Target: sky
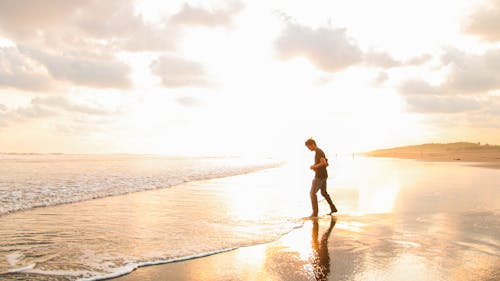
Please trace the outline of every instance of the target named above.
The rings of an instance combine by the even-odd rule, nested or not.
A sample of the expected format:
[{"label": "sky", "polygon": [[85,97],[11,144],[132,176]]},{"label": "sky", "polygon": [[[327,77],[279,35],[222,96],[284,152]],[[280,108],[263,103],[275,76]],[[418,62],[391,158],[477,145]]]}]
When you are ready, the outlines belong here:
[{"label": "sky", "polygon": [[432,142],[453,142],[464,141],[500,144],[500,0],[476,0],[284,1],[257,1],[221,0],[217,1],[89,0],[1,0],[0,5],[0,152],[77,153],[148,153],[178,155],[286,155],[304,149],[304,141],[312,136],[326,151],[337,153],[367,151],[372,149]]}]

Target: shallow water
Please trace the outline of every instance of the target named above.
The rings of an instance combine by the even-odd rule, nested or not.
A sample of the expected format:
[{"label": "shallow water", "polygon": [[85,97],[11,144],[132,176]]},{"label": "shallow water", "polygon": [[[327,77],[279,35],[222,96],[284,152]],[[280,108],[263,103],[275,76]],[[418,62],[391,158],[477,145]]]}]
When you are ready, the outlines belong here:
[{"label": "shallow water", "polygon": [[[310,213],[308,193],[311,175],[306,166],[300,163],[238,176],[187,183],[170,188],[146,191],[70,204],[41,208],[0,216],[0,237],[5,237],[0,245],[0,279],[86,279],[110,277],[129,272],[138,266],[191,258],[276,240],[292,230],[284,244],[297,254],[296,266],[305,274],[308,268],[305,259],[310,248],[310,221],[299,219]],[[336,159],[330,169],[329,190],[340,212],[331,240],[336,242],[331,256],[334,280],[399,280],[407,266],[422,273],[422,278],[409,280],[467,280],[457,277],[468,272],[486,272],[484,276],[497,276],[500,241],[499,216],[500,170],[480,168],[456,163],[434,163],[403,160],[357,158],[353,159]],[[327,204],[320,200],[320,212],[327,213]],[[276,257],[270,256],[264,260],[274,265]],[[278,268],[288,266],[277,263]],[[312,277],[306,274],[305,280]]]},{"label": "shallow water", "polygon": [[0,215],[10,212],[33,208],[81,201],[145,190],[169,187],[185,182],[241,174],[276,165],[268,159],[258,161],[233,157],[200,157],[196,158],[182,157],[166,157],[150,155],[75,155],[53,154],[0,154]]}]

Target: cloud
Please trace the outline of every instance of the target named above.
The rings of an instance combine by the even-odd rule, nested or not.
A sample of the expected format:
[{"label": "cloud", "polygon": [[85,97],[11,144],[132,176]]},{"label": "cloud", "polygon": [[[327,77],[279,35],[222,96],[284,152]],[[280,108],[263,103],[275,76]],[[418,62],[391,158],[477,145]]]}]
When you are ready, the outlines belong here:
[{"label": "cloud", "polygon": [[111,59],[102,60],[96,59],[85,59],[72,54],[61,54],[56,55],[33,49],[25,48],[21,48],[22,53],[44,65],[52,77],[57,80],[70,82],[77,85],[99,88],[128,88],[132,85],[129,76],[130,70],[129,66],[121,62]]},{"label": "cloud", "polygon": [[486,5],[480,8],[472,14],[467,25],[465,29],[468,33],[476,35],[483,39],[487,41],[496,42],[500,41],[500,0],[490,0]]},{"label": "cloud", "polygon": [[19,119],[19,118],[24,119],[35,119],[49,117],[57,115],[54,111],[41,106],[35,105],[31,105],[27,107],[20,107],[15,110],[16,111],[11,112],[11,116],[14,118]]},{"label": "cloud", "polygon": [[385,68],[397,67],[402,65],[402,62],[398,61],[393,58],[388,54],[384,52],[379,52],[371,51],[364,54],[363,55],[363,59],[365,63],[366,64],[370,66],[380,67]]},{"label": "cloud", "polygon": [[478,93],[498,89],[500,88],[500,64],[498,63],[500,60],[500,48],[491,49],[480,55],[472,54],[468,54],[455,49],[448,49],[442,58],[443,65],[448,65],[451,69],[447,80],[442,86],[447,92],[460,93],[458,94]]},{"label": "cloud", "polygon": [[39,105],[55,109],[61,109],[65,111],[76,113],[81,113],[91,115],[111,115],[117,112],[116,111],[107,109],[100,106],[82,103],[77,103],[68,99],[68,98],[60,96],[50,96],[52,97],[40,98],[34,98],[31,103],[36,106]]},{"label": "cloud", "polygon": [[[370,50],[365,52],[346,34],[346,29],[330,27],[322,27],[315,29],[292,22],[291,18],[285,18],[286,26],[275,42],[275,47],[279,58],[286,60],[296,57],[305,57],[310,61],[318,68],[327,72],[336,72],[357,64],[363,64],[369,67],[374,67],[387,69],[391,68],[418,65],[425,63],[433,57],[428,54],[423,54],[419,56],[411,58],[405,61],[401,61],[394,58],[387,52]],[[280,14],[277,14],[282,18],[285,17]]]},{"label": "cloud", "polygon": [[8,48],[0,48],[0,87],[6,87],[15,88],[20,90],[33,91],[45,91],[52,88],[52,84],[50,78],[41,66],[34,61],[24,56],[15,48],[10,47]]},{"label": "cloud", "polygon": [[208,85],[202,65],[196,62],[173,56],[162,56],[152,62],[150,66],[153,73],[154,74],[161,78],[163,86],[173,88],[193,86],[198,87],[204,87]]},{"label": "cloud", "polygon": [[389,75],[384,71],[379,71],[373,82],[375,84],[373,85],[379,86],[381,85],[389,79]]},{"label": "cloud", "polygon": [[[497,97],[490,97],[487,104],[487,112],[498,117],[500,117],[500,96],[495,96]],[[497,126],[500,126],[500,122],[499,125]]]},{"label": "cloud", "polygon": [[229,1],[227,7],[220,9],[206,9],[199,7],[194,7],[187,3],[185,3],[180,11],[171,17],[171,22],[177,24],[193,25],[210,26],[222,26],[231,24],[235,15],[242,10],[244,6],[242,2],[238,1]]},{"label": "cloud", "polygon": [[7,107],[5,105],[1,104],[0,105],[0,128],[6,126],[7,122],[6,122],[7,120],[5,112],[7,111]]},{"label": "cloud", "polygon": [[446,49],[441,59],[441,67],[449,69],[446,79],[440,85],[431,85],[424,80],[420,79],[407,80],[401,83],[398,90],[403,96],[406,101],[409,111],[420,113],[464,113],[475,112],[476,116],[481,116],[484,118],[489,118],[494,115],[495,110],[492,108],[493,100],[489,97],[489,93],[500,89],[500,65],[496,62],[500,61],[500,48],[488,50],[482,54],[470,54],[454,49]]},{"label": "cloud", "polygon": [[472,98],[468,98],[452,96],[440,96],[433,95],[429,96],[415,96],[407,97],[406,101],[409,111],[419,113],[459,113],[471,111],[478,110],[482,108],[481,103],[476,100]]},{"label": "cloud", "polygon": [[186,96],[184,97],[180,97],[176,99],[177,103],[178,103],[183,106],[191,107],[197,105],[199,103],[197,99],[193,97]]},{"label": "cloud", "polygon": [[404,62],[403,63],[403,64],[408,66],[415,65],[420,65],[425,63],[429,61],[433,58],[432,55],[428,54],[422,54],[422,55],[411,58]]},{"label": "cloud", "polygon": [[55,122],[64,122],[67,128],[74,127],[90,129],[111,123],[118,116],[124,113],[123,106],[117,106],[113,108],[109,108],[90,102],[62,96],[49,96],[47,97],[39,97],[33,98],[29,104],[12,109],[9,109],[5,106],[0,104],[0,126],[4,127],[11,124],[15,124],[32,120],[39,120],[49,118]]},{"label": "cloud", "polygon": [[496,63],[500,61],[500,48],[495,49],[491,49],[482,54],[468,54],[455,49],[447,49],[441,59],[442,64],[441,67],[447,67],[449,72],[444,82],[439,85],[433,86],[423,80],[419,79],[410,80],[402,82],[399,88],[399,92],[404,95],[425,95],[432,94],[455,95],[465,95],[463,94],[480,95],[495,90],[500,89],[500,64]]},{"label": "cloud", "polygon": [[163,23],[154,24],[145,22],[140,14],[135,13],[133,1],[129,0],[113,0],[103,1],[91,0],[87,1],[69,0],[50,0],[28,1],[6,0],[0,2],[0,32],[17,43],[34,47],[41,47],[55,49],[92,49],[102,53],[118,50],[145,51],[173,50],[177,36],[177,31],[166,24],[167,19],[163,19]]},{"label": "cloud", "polygon": [[440,91],[438,87],[431,86],[430,84],[425,81],[421,80],[408,80],[403,82],[399,85],[399,86],[398,90],[400,94],[407,95],[425,95],[436,94],[440,93]]},{"label": "cloud", "polygon": [[286,27],[274,43],[279,57],[283,59],[288,59],[300,56],[305,57],[320,69],[329,72],[337,72],[362,61],[363,56],[362,52],[359,48],[347,35],[345,29],[327,27],[323,27],[315,29],[297,24],[293,23],[287,23]]}]

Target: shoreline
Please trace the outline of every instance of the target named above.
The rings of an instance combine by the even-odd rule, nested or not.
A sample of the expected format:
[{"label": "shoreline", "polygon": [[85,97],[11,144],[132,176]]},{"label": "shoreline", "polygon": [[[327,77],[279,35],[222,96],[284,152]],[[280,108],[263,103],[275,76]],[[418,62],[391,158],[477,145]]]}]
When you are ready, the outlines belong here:
[{"label": "shoreline", "polygon": [[372,151],[373,152],[363,153],[361,155],[366,157],[383,158],[408,159],[430,162],[449,162],[469,164],[472,166],[488,168],[500,169],[500,152],[458,152],[454,153],[446,152],[422,152],[410,151],[406,152]]},{"label": "shoreline", "polygon": [[[325,230],[321,239],[325,237],[327,231],[329,236],[337,221],[339,215],[325,215],[314,219],[309,219],[305,220],[303,225],[294,229],[275,240],[267,242],[252,245],[244,246],[214,254],[175,261],[161,264],[140,266],[129,272],[119,276],[97,280],[129,281],[178,280],[284,280],[296,281],[304,280],[304,273],[292,272],[285,273],[286,278],[283,278],[282,265],[273,266],[271,271],[258,263],[264,262],[263,258],[269,256],[281,256],[281,259],[289,259],[289,252],[285,249],[289,247],[290,240],[294,240],[298,236],[307,235],[309,239],[318,240],[318,229]],[[309,231],[313,230],[312,238],[311,239]],[[325,250],[329,246],[324,244]],[[199,269],[205,267],[204,271]],[[195,276],[192,274],[200,274]],[[308,239],[303,239],[307,242]]]},{"label": "shoreline", "polygon": [[[412,280],[493,280],[498,275],[495,252],[485,253],[480,249],[465,247],[461,240],[439,232],[429,232],[429,227],[435,224],[436,217],[432,214],[421,215],[417,217],[403,217],[392,214],[367,214],[363,216],[353,216],[345,214],[321,216],[317,219],[309,219],[300,227],[271,242],[241,247],[233,250],[204,257],[158,265],[141,267],[125,275],[105,280],[128,281],[180,280],[185,281],[214,280],[276,280],[291,281],[314,280],[401,280],[408,277],[407,272],[416,272]],[[477,212],[464,216],[449,214],[439,216],[441,223],[470,225],[468,231],[473,233],[482,227],[472,225],[484,219],[495,220],[495,214]],[[441,241],[441,247],[454,254],[435,264],[430,257],[435,256],[436,241]],[[455,255],[472,254],[476,256],[476,262],[469,262],[465,270],[463,260],[452,258]],[[494,230],[488,230],[490,236],[495,236]],[[474,268],[484,269],[476,272]]]}]

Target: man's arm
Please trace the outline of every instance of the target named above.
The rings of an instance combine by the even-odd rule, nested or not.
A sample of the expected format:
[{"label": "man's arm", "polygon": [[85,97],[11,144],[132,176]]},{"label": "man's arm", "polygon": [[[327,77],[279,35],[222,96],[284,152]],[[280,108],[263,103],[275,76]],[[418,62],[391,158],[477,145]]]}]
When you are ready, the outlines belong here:
[{"label": "man's arm", "polygon": [[328,164],[325,158],[323,157],[321,157],[319,163],[311,166],[310,169],[315,170],[323,167],[327,167],[328,165]]}]

